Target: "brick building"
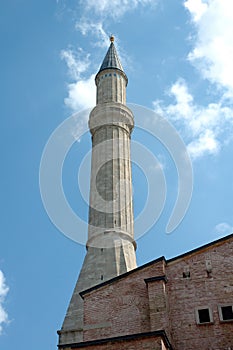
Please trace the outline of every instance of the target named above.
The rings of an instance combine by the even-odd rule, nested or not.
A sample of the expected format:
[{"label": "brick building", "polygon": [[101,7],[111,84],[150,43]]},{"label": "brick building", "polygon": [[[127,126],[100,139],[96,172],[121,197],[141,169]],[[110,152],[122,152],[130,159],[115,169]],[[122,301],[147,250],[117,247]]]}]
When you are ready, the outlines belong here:
[{"label": "brick building", "polygon": [[81,296],[84,301],[84,342],[63,345],[59,347],[66,350],[83,348],[88,349],[164,349],[191,350],[195,349],[210,350],[228,350],[233,349],[233,278],[232,270],[233,263],[233,234],[224,238],[169,260],[162,257],[126,273],[81,292]]},{"label": "brick building", "polygon": [[[101,67],[96,77],[97,93],[97,105],[90,114],[89,124],[93,141],[88,243],[87,241],[87,254],[66,315],[59,336],[59,349],[69,350],[82,348],[89,349],[117,349],[192,350],[196,349],[207,350],[233,350],[233,234],[169,260],[163,257],[136,268],[135,247],[133,225],[130,154],[130,134],[134,125],[132,112],[125,106],[127,78],[119,61],[111,36],[111,44]],[[116,184],[120,184],[117,188],[118,194],[113,193]],[[102,202],[103,197],[112,210]],[[105,154],[115,154],[111,159]],[[121,179],[128,181],[121,184]],[[97,191],[102,195],[99,199]]]}]

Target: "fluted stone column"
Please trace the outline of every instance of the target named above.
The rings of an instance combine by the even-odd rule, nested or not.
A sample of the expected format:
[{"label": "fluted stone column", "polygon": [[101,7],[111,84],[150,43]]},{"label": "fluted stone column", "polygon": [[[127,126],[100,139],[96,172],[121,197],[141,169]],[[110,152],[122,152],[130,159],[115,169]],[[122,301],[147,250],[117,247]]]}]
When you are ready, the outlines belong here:
[{"label": "fluted stone column", "polygon": [[87,248],[87,252],[62,328],[60,332],[59,344],[68,344],[83,341],[83,302],[79,294],[82,291],[135,268],[136,264],[134,233],[134,225],[132,195],[132,185],[130,151],[130,137],[134,124],[133,114],[126,105],[126,87],[128,81],[117,55],[112,37],[111,44],[95,80],[97,88],[97,104],[90,114],[89,121],[89,126],[92,137],[92,157],[90,191],[89,222]]}]

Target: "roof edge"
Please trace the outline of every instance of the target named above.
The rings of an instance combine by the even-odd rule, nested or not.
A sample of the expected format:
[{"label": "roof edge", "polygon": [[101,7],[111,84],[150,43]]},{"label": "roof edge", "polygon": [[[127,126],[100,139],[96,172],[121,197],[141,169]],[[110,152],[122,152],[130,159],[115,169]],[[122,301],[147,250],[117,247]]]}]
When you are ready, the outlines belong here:
[{"label": "roof edge", "polygon": [[165,261],[168,263],[169,263],[187,256],[195,253],[202,250],[210,247],[216,244],[222,243],[232,238],[233,238],[233,233],[230,233],[232,234],[220,238],[216,240],[203,245],[185,253],[182,253],[182,254],[167,260]]},{"label": "roof edge", "polygon": [[193,254],[197,252],[212,246],[216,244],[222,243],[232,238],[233,238],[233,233],[229,235],[216,240],[199,247],[196,248],[192,250],[177,256],[170,259],[167,259],[163,256],[162,256],[151,261],[134,269],[124,273],[111,279],[101,283],[97,285],[87,289],[79,293],[82,298],[87,294],[95,290],[99,289],[112,283],[128,276],[134,273],[150,266],[151,265],[158,263],[159,261],[163,261],[167,264],[179,259],[181,259],[185,257]]},{"label": "roof edge", "polygon": [[80,292],[80,296],[83,298],[85,294],[87,294],[93,291],[101,288],[116,281],[138,271],[151,265],[160,261],[162,261],[166,262],[166,260],[164,256],[163,256],[156,259],[138,267],[134,269],[117,276],[112,278],[112,279],[105,281],[97,285]]},{"label": "roof edge", "polygon": [[77,343],[68,344],[64,344],[58,345],[59,350],[60,349],[64,348],[69,347],[72,349],[80,348],[84,348],[88,346],[93,346],[98,345],[105,344],[109,342],[114,342],[129,341],[133,339],[137,339],[151,337],[158,337],[158,336],[162,337],[162,338],[169,350],[173,350],[172,346],[169,340],[165,331],[163,330],[157,330],[155,331],[148,332],[142,333],[132,334],[114,337],[108,338],[99,339],[95,340]]}]

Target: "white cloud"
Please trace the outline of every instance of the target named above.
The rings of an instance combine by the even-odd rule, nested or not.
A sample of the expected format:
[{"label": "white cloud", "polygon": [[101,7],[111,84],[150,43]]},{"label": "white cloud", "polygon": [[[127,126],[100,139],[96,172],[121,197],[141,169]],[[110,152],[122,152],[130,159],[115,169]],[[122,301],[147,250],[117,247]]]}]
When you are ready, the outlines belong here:
[{"label": "white cloud", "polygon": [[94,11],[95,14],[100,16],[103,17],[111,17],[115,19],[116,19],[124,15],[126,12],[131,11],[135,9],[139,6],[142,5],[142,6],[149,5],[155,5],[157,1],[153,0],[111,0],[113,1],[105,0],[83,0],[80,2],[84,5],[84,9],[87,11]]},{"label": "white cloud", "polygon": [[78,29],[81,33],[82,35],[87,36],[85,35],[90,34],[94,35],[95,39],[95,46],[104,47],[108,47],[109,45],[109,36],[106,32],[103,27],[103,25],[100,21],[94,22],[93,22],[86,18],[82,18],[79,22],[76,23],[76,29]]},{"label": "white cloud", "polygon": [[72,49],[62,50],[61,53],[61,58],[65,60],[68,68],[69,74],[71,78],[75,80],[79,79],[82,74],[83,73],[87,70],[90,64],[90,54],[85,54],[81,48],[80,48],[76,51]]},{"label": "white cloud", "polygon": [[213,132],[212,130],[207,129],[195,140],[189,143],[188,146],[188,150],[190,154],[193,158],[197,158],[202,156],[205,154],[217,154],[220,148],[220,144]]},{"label": "white cloud", "polygon": [[6,323],[4,324],[8,323],[8,315],[5,309],[4,308],[4,304],[5,298],[9,290],[9,288],[6,284],[4,275],[2,271],[0,269],[0,335],[2,332],[3,324]]},{"label": "white cloud", "polygon": [[193,43],[193,48],[187,58],[200,72],[202,77],[210,81],[215,92],[219,97],[212,103],[205,105],[200,105],[194,101],[193,97],[189,91],[186,82],[180,78],[170,87],[169,92],[170,96],[175,100],[173,103],[166,105],[161,101],[154,101],[154,107],[157,113],[164,114],[178,126],[183,136],[187,143],[189,152],[193,158],[197,158],[207,154],[214,154],[218,153],[222,146],[232,138],[233,126],[233,38],[233,3],[227,0],[185,0],[184,5],[189,12],[196,31],[196,35],[192,37]]},{"label": "white cloud", "polygon": [[[127,12],[131,11],[140,6],[152,5],[156,5],[157,1],[153,0],[114,0],[110,1],[106,0],[81,0],[80,3],[82,6],[82,15],[76,25],[76,29],[80,31],[83,36],[90,35],[95,39],[93,46],[104,47],[109,47],[109,36],[112,33],[106,33],[103,23],[106,25],[106,18],[117,20]],[[88,69],[91,67],[91,59],[90,54],[86,54],[80,47],[77,51],[70,49],[61,51],[61,58],[65,60],[68,68],[69,74],[73,82],[68,84],[68,97],[65,98],[65,104],[74,112],[91,107],[95,105],[96,88],[94,82],[94,75],[87,74]],[[123,52],[123,62],[125,61]],[[127,54],[127,63],[129,60]]]},{"label": "white cloud", "polygon": [[186,2],[185,0],[184,6],[189,10],[192,15],[195,22],[201,19],[202,15],[204,14],[207,9],[207,4],[202,2],[202,0],[187,0]]},{"label": "white cloud", "polygon": [[68,68],[68,72],[73,82],[67,84],[68,90],[68,97],[66,97],[64,101],[66,105],[70,109],[75,112],[94,106],[95,104],[96,87],[95,86],[95,76],[93,73],[90,77],[86,77],[88,69],[90,65],[90,55],[85,53],[81,48],[77,51],[69,49],[67,50],[62,50],[61,54],[61,58],[65,60]]},{"label": "white cloud", "polygon": [[208,79],[213,83],[217,84],[221,88],[225,89],[225,97],[229,98],[233,98],[233,35],[233,2],[228,0],[186,0],[184,5],[190,13],[196,29],[196,37],[193,45],[193,49],[188,56],[189,61],[200,71],[204,78]]},{"label": "white cloud", "polygon": [[217,234],[218,233],[226,235],[229,234],[233,232],[233,226],[232,226],[229,224],[225,222],[221,223],[220,223],[215,226],[214,230]]},{"label": "white cloud", "polygon": [[91,75],[88,79],[78,80],[78,81],[74,83],[68,84],[68,96],[69,97],[65,98],[65,103],[72,111],[76,112],[90,107],[94,107],[95,103],[96,94],[95,79],[95,75]]},{"label": "white cloud", "polygon": [[155,111],[160,114],[163,114],[177,125],[187,143],[188,150],[192,158],[197,158],[207,154],[216,154],[221,148],[223,141],[225,142],[227,137],[226,134],[229,130],[233,131],[233,111],[228,107],[224,106],[220,103],[210,103],[206,106],[202,106],[195,104],[194,99],[188,90],[186,83],[183,79],[178,79],[171,87],[168,93],[174,99],[174,103],[166,105],[161,101],[154,101],[154,107]]}]

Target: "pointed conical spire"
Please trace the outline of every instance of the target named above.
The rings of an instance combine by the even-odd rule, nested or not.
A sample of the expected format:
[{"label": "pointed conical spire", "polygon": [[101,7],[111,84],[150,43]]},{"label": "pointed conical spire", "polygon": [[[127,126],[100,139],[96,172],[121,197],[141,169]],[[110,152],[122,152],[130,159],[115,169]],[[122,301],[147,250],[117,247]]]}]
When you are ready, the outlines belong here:
[{"label": "pointed conical spire", "polygon": [[98,73],[106,69],[112,69],[110,68],[117,69],[118,69],[124,72],[115,47],[114,42],[114,37],[112,36],[111,35],[110,40],[111,43],[101,66]]}]

